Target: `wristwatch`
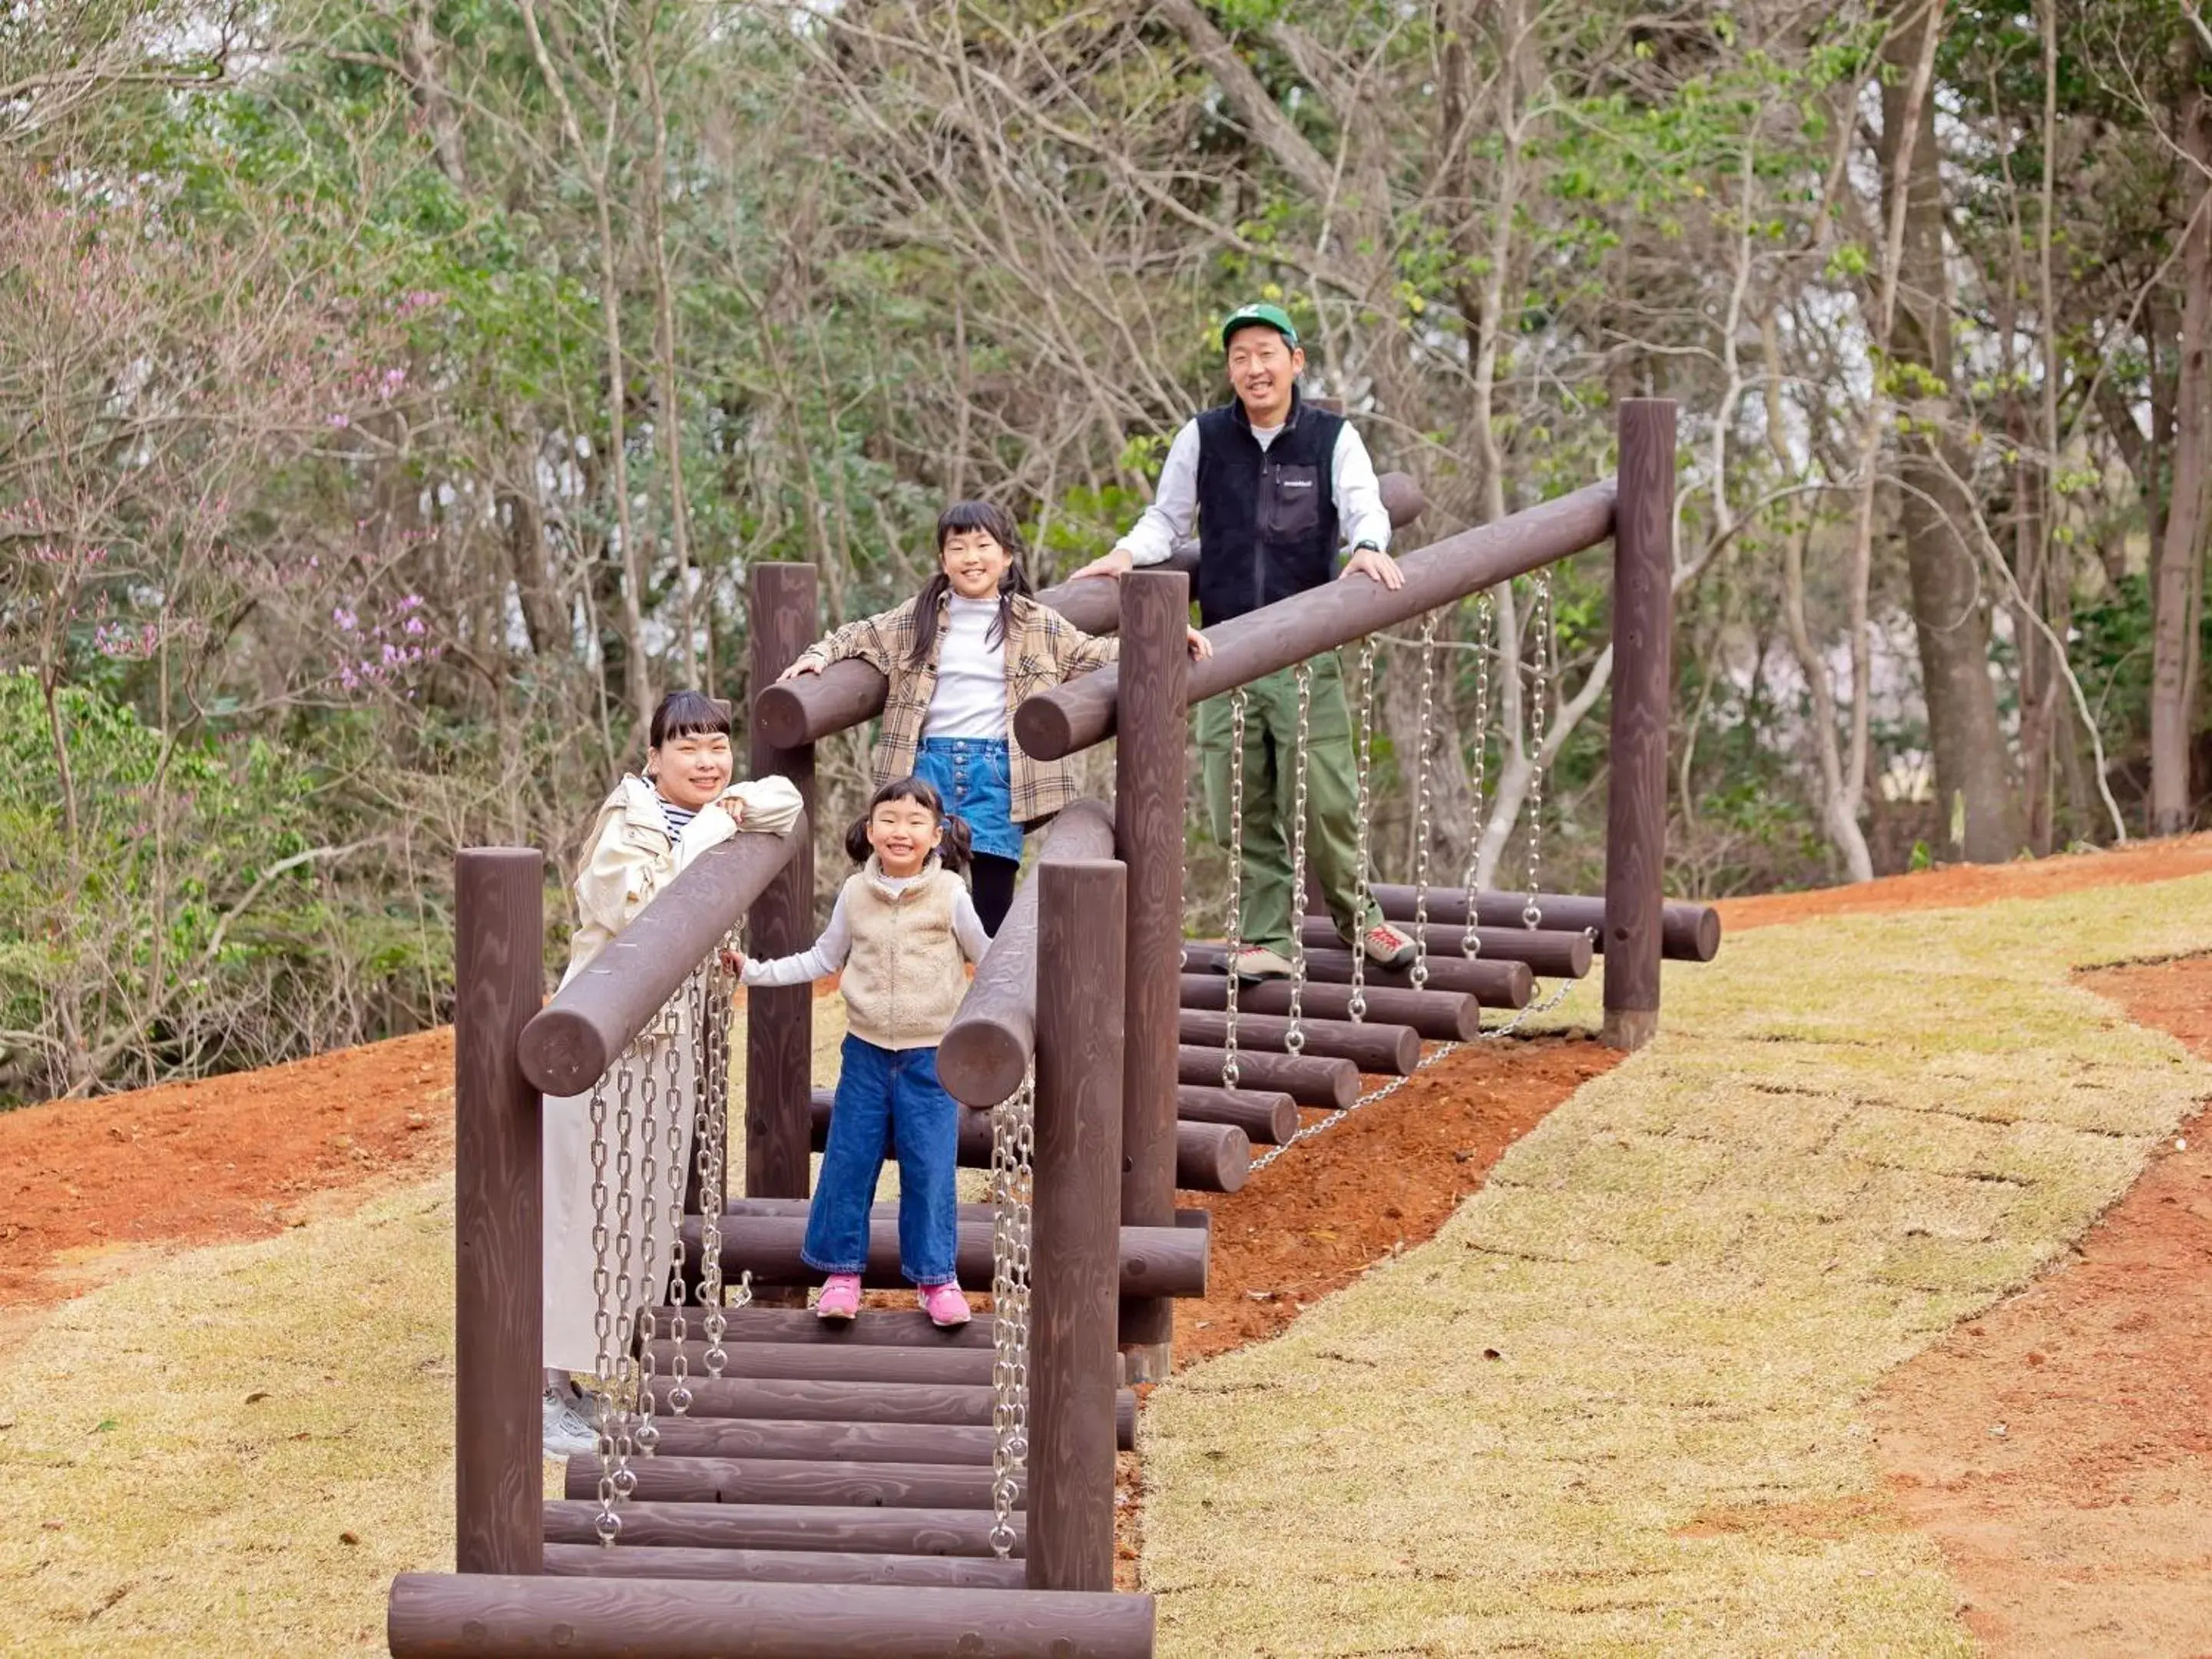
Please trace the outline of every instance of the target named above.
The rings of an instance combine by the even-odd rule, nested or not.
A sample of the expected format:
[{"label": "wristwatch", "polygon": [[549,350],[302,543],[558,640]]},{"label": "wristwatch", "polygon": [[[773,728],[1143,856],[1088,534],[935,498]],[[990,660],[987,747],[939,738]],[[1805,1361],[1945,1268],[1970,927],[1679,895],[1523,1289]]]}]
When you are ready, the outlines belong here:
[{"label": "wristwatch", "polygon": [[1383,550],[1378,544],[1370,540],[1363,540],[1355,544],[1352,551],[1354,555],[1363,550],[1373,551],[1381,554]]}]

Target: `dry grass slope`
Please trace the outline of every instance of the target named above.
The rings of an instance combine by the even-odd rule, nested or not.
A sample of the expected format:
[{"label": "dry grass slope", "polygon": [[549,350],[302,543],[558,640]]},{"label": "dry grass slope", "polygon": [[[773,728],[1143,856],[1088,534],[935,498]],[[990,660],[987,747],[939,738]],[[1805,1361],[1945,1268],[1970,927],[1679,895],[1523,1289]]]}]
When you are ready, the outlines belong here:
[{"label": "dry grass slope", "polygon": [[[2060,1256],[2138,1171],[2152,1142],[2212,1088],[2212,1069],[2067,981],[2075,967],[2212,949],[2212,878],[1980,909],[1869,917],[1741,934],[1712,966],[1668,971],[1667,1034],[1650,1050],[1583,1090],[1517,1146],[1439,1236],[1306,1314],[1284,1339],[1197,1368],[1154,1395],[1146,1419],[1145,1582],[1159,1595],[1167,1654],[1966,1654],[1974,1650],[1934,1546],[1893,1522],[1879,1494],[1860,1402],[1881,1374]],[[1593,1018],[1589,986],[1559,1017]]]}]

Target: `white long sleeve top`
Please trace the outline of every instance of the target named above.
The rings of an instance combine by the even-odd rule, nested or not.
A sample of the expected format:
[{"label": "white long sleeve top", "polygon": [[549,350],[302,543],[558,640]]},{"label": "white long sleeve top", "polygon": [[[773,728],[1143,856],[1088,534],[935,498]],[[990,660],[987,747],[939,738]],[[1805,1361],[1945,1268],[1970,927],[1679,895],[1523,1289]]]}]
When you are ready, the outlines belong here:
[{"label": "white long sleeve top", "polygon": [[[741,979],[745,987],[775,987],[810,983],[842,969],[848,959],[852,940],[844,890],[841,888],[830,920],[815,945],[806,951],[772,960],[746,960]],[[953,929],[963,954],[971,963],[980,963],[991,942],[964,888],[954,897]],[[893,893],[900,892],[921,877],[902,878],[879,878],[880,884]]]},{"label": "white long sleeve top", "polygon": [[[1152,503],[1116,546],[1128,550],[1135,567],[1165,562],[1178,545],[1192,538],[1197,509],[1197,477],[1200,439],[1195,418],[1182,426],[1170,445]],[[1387,552],[1392,529],[1372,461],[1358,434],[1348,422],[1341,426],[1331,458],[1332,491],[1344,547],[1369,543]],[[1283,427],[1251,427],[1250,430],[1264,451],[1270,447]]]},{"label": "white long sleeve top", "polygon": [[947,610],[939,641],[937,677],[924,727],[923,738],[1004,739],[1008,734],[1006,640],[994,641],[988,637],[1000,610],[996,596],[970,600],[956,593],[948,596]]}]

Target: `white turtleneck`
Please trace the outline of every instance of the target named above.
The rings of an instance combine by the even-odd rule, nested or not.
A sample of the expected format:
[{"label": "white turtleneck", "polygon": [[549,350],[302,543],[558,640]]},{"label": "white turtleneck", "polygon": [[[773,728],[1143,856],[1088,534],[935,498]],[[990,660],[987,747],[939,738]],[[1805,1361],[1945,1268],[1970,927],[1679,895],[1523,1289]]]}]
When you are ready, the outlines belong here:
[{"label": "white turtleneck", "polygon": [[923,732],[924,738],[1003,739],[1007,736],[1006,641],[988,639],[999,611],[998,597],[972,599],[951,594],[939,649],[938,675]]}]

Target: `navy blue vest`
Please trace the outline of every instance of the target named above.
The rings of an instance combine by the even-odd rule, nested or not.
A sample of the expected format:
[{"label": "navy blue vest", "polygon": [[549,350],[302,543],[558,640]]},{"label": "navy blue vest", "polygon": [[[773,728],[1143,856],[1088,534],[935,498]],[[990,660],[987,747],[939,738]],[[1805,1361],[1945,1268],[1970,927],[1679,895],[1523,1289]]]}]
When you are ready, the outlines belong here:
[{"label": "navy blue vest", "polygon": [[1343,418],[1309,406],[1295,392],[1284,428],[1263,451],[1239,400],[1199,415],[1198,524],[1200,549],[1195,588],[1203,625],[1209,626],[1331,581],[1340,537],[1338,509],[1333,497],[1333,459]]}]

